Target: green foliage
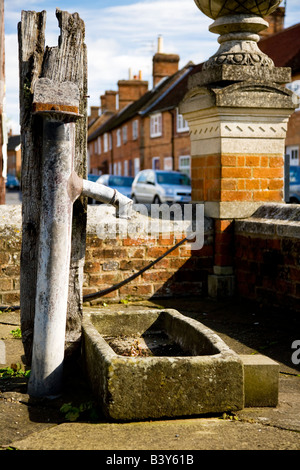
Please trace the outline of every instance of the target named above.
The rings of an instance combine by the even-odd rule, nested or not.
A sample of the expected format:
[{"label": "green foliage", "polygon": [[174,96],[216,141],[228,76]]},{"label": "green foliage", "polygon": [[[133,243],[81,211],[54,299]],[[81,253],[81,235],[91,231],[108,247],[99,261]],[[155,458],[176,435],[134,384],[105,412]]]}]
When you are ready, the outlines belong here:
[{"label": "green foliage", "polygon": [[224,412],[220,418],[221,419],[234,421],[238,421],[239,419],[237,415],[235,413],[231,412],[228,413]]},{"label": "green foliage", "polygon": [[18,339],[20,339],[22,337],[22,333],[20,328],[16,328],[16,329],[10,331],[10,334],[12,334],[13,338]]},{"label": "green foliage", "polygon": [[80,420],[85,420],[95,422],[99,419],[99,414],[97,408],[93,402],[80,403],[79,406],[75,406],[71,403],[66,403],[61,406],[60,412],[64,414],[67,421],[74,422]]},{"label": "green foliage", "polygon": [[18,377],[23,377],[28,378],[30,374],[30,370],[24,371],[22,368],[21,364],[17,363],[18,364],[11,364],[11,366],[10,367],[0,368],[0,378],[6,379]]}]

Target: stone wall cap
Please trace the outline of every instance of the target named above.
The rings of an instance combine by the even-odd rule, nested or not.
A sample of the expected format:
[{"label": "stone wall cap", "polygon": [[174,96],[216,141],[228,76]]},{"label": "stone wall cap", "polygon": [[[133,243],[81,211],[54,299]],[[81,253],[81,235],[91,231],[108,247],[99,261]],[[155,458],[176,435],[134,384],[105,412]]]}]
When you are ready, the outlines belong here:
[{"label": "stone wall cap", "polygon": [[291,68],[287,67],[275,67],[271,68],[258,66],[252,66],[234,65],[222,64],[224,65],[216,66],[210,69],[203,70],[189,77],[188,86],[188,90],[201,86],[219,83],[246,81],[253,80],[257,80],[282,84],[290,83],[292,81],[291,74]]}]

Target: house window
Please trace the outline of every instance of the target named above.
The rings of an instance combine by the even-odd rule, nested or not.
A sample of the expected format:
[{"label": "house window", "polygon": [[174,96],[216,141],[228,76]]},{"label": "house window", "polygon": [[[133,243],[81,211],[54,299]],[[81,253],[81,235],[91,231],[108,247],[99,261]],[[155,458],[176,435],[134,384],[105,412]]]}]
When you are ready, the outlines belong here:
[{"label": "house window", "polygon": [[108,150],[108,135],[106,132],[103,137],[104,143],[103,141],[104,151],[105,152],[109,151]]},{"label": "house window", "polygon": [[113,174],[116,175],[117,175],[117,165],[116,161],[113,165]]},{"label": "house window", "polygon": [[290,166],[298,166],[299,164],[299,147],[297,146],[287,146],[286,149],[286,155],[288,155],[290,159]]},{"label": "house window", "polygon": [[190,177],[191,175],[191,169],[190,156],[180,156],[179,159],[179,171],[186,174]]},{"label": "house window", "polygon": [[135,158],[134,161],[134,175],[136,175],[140,170],[140,160],[139,158]]},{"label": "house window", "polygon": [[127,141],[127,126],[125,126],[122,128],[123,140],[124,145]]},{"label": "house window", "polygon": [[101,152],[101,137],[98,137],[97,140],[97,152],[100,156]]},{"label": "house window", "polygon": [[129,165],[128,174],[130,176],[132,176],[132,160],[129,160],[129,164],[127,165]]},{"label": "house window", "polygon": [[152,115],[150,118],[150,136],[151,138],[161,136],[162,134],[162,114],[160,113],[159,113]]},{"label": "house window", "polygon": [[152,169],[156,170],[160,169],[160,157],[153,157],[152,160]]},{"label": "house window", "polygon": [[120,147],[121,145],[121,129],[118,129],[117,132],[117,147]]},{"label": "house window", "polygon": [[118,176],[121,176],[122,174],[122,162],[118,162],[117,167],[117,172]]},{"label": "house window", "polygon": [[138,120],[134,120],[132,124],[132,130],[133,140],[137,140],[138,136]]},{"label": "house window", "polygon": [[[110,132],[109,137],[109,150],[112,150],[112,135]],[[100,152],[101,154],[101,151]]]},{"label": "house window", "polygon": [[184,132],[189,131],[189,128],[188,123],[179,112],[177,108],[177,132]]},{"label": "house window", "polygon": [[128,176],[128,162],[126,159],[124,162],[124,176]]},{"label": "house window", "polygon": [[[300,80],[296,80],[288,84],[286,84],[286,87],[295,93],[299,98],[300,96]],[[295,111],[299,111],[300,109],[300,102],[299,104]]]},{"label": "house window", "polygon": [[173,158],[171,157],[165,157],[164,160],[164,170],[171,171],[173,170]]}]

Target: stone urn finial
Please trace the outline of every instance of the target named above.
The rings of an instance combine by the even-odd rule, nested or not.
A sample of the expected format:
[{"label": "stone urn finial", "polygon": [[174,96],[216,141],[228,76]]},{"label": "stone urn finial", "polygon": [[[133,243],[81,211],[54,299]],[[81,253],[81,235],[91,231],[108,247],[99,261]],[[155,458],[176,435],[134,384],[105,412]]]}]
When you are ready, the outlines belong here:
[{"label": "stone urn finial", "polygon": [[259,33],[263,30],[268,27],[268,22],[262,18],[273,12],[280,4],[282,0],[194,0],[198,8],[207,16],[215,20],[209,28],[211,32],[219,34],[218,42],[220,43],[220,48],[204,65],[204,69],[224,64],[235,65],[274,67],[273,61],[265,54],[261,52],[257,44],[260,38]]}]

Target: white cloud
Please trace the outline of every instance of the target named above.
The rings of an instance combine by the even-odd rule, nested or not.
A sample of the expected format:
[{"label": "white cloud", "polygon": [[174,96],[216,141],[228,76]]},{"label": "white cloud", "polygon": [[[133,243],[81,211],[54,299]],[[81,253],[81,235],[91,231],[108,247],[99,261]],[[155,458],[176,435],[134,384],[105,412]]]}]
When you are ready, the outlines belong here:
[{"label": "white cloud", "polygon": [[[67,0],[60,0],[54,8],[52,0],[27,0],[25,6],[23,0],[8,0],[5,14],[7,34],[6,39],[7,116],[18,122],[18,60],[17,25],[21,17],[21,9],[47,10],[46,44],[50,46],[57,45],[59,31],[58,24],[55,14],[55,7],[78,12],[85,23],[86,29],[86,42],[88,50],[88,60],[89,74],[88,78],[90,99],[89,106],[100,104],[100,95],[109,89],[117,90],[117,80],[128,77],[128,69],[132,68],[133,73],[138,73],[141,69],[144,79],[148,80],[151,88],[152,57],[156,49],[158,35],[164,35],[164,52],[180,54],[180,66],[184,66],[190,59],[195,63],[200,63],[215,53],[218,48],[217,35],[209,33],[208,28],[212,21],[199,11],[193,0],[134,0],[128,5],[114,5],[113,0],[107,8],[95,7],[102,3],[89,0],[80,3],[80,7],[70,7],[71,3]],[[287,0],[287,7],[286,26],[294,24],[300,16],[300,9],[299,0]]]}]

